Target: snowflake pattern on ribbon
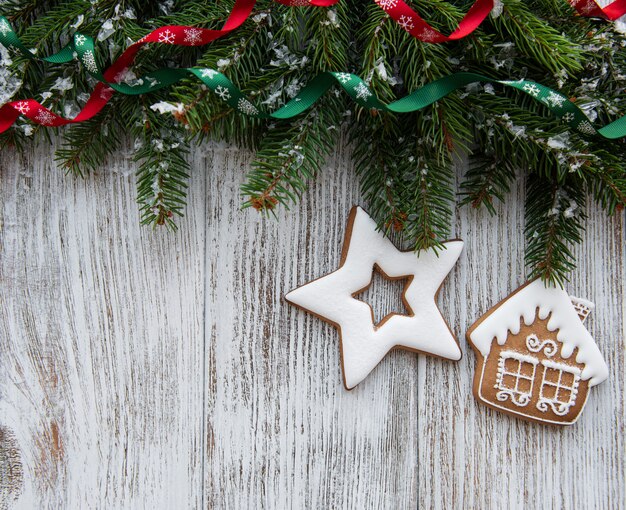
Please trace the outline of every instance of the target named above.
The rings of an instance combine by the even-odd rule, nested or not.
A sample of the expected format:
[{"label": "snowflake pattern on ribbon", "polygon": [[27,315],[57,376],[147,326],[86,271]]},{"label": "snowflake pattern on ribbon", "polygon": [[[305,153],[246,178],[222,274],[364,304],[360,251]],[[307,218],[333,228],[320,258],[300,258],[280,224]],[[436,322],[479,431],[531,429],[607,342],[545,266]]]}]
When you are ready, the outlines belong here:
[{"label": "snowflake pattern on ribbon", "polygon": [[121,71],[114,76],[114,80],[112,80],[116,83],[121,83],[124,79],[128,68],[123,68]]},{"label": "snowflake pattern on ribbon", "polygon": [[35,119],[40,123],[45,126],[51,126],[54,122],[55,116],[47,110],[41,107],[36,114]]},{"label": "snowflake pattern on ribbon", "polygon": [[81,60],[87,69],[90,73],[97,73],[98,69],[94,54],[92,50],[87,50],[83,55]]},{"label": "snowflake pattern on ribbon", "polygon": [[577,127],[578,131],[584,134],[591,135],[595,134],[595,129],[589,121],[583,121],[579,123]]},{"label": "snowflake pattern on ribbon", "polygon": [[538,96],[540,92],[540,90],[535,84],[529,83],[530,84],[526,84],[523,86],[523,90],[534,97]]},{"label": "snowflake pattern on ribbon", "polygon": [[237,105],[238,109],[243,113],[250,115],[256,115],[258,114],[258,110],[251,102],[244,98],[239,98]]},{"label": "snowflake pattern on ribbon", "polygon": [[372,93],[364,83],[360,82],[355,88],[354,90],[356,93],[356,98],[358,99],[362,99],[366,101],[371,95],[372,97]]},{"label": "snowflake pattern on ribbon", "polygon": [[104,100],[108,101],[112,96],[114,92],[112,88],[104,86],[100,92],[99,97]]},{"label": "snowflake pattern on ribbon", "polygon": [[408,32],[409,32],[414,28],[413,19],[411,16],[401,15],[398,21],[399,26]]},{"label": "snowflake pattern on ribbon", "polygon": [[383,10],[387,11],[397,6],[398,0],[375,0],[376,4],[380,6]]},{"label": "snowflake pattern on ribbon", "polygon": [[[42,124],[53,126],[84,121],[99,112],[113,93],[112,89],[105,86],[106,80],[101,76],[90,37],[76,33],[68,48],[76,52],[62,50],[55,58],[45,58],[51,61],[71,59],[78,55],[84,68],[105,83],[100,84],[93,94],[94,101],[88,101],[78,119],[64,119],[41,107],[33,100],[11,103],[15,112],[23,113]],[[475,80],[515,86],[547,106],[574,129],[583,134],[598,135],[611,139],[625,137],[622,124],[615,130],[610,123],[597,131],[581,110],[564,95],[531,81],[501,81],[474,74]],[[431,27],[402,0],[375,0],[376,4],[388,13],[391,18],[403,29],[425,42],[435,43],[463,38],[475,29],[470,21],[462,20],[457,30],[447,37]],[[273,117],[273,113],[263,114],[231,83],[220,73],[211,69],[186,68],[185,71],[195,74],[208,84],[220,99],[233,104],[242,113],[254,116]],[[229,25],[216,36],[196,27],[172,26],[154,30],[134,44],[149,42],[197,46],[234,30]],[[126,94],[142,94],[166,84],[149,75],[145,79],[129,80],[135,75],[127,72],[139,47],[135,48],[110,68],[108,74],[116,77],[113,81],[127,83],[119,91]],[[378,103],[374,94],[360,78],[347,72],[335,72],[331,74],[357,102],[373,111],[377,111]],[[28,58],[34,58],[28,50],[10,43],[16,36],[9,21],[0,17],[0,42],[11,49],[20,49]],[[383,106],[382,110],[390,109],[401,112],[424,108],[423,102],[418,100],[416,104],[394,103],[388,107]],[[289,118],[294,116],[297,109],[292,104],[288,112],[281,111],[277,118]],[[596,3],[589,0],[576,0],[576,5],[582,9]],[[291,6],[297,3],[311,5],[311,0],[287,0]],[[1,126],[4,131],[14,122],[14,118],[7,116],[10,121]],[[483,11],[490,1],[479,0]],[[468,13],[468,19],[474,16],[474,23],[477,19],[474,13]],[[293,103],[301,102],[301,98],[294,98]],[[594,15],[601,9],[598,5]]]},{"label": "snowflake pattern on ribbon", "polygon": [[348,73],[337,72],[339,73],[334,73],[335,77],[343,84],[347,83],[351,80],[352,76]]},{"label": "snowflake pattern on ribbon", "polygon": [[584,15],[588,15],[595,11],[596,7],[594,0],[573,0],[572,5]]},{"label": "snowflake pattern on ribbon", "polygon": [[216,71],[212,69],[202,69],[201,74],[202,77],[204,78],[213,79],[216,74],[218,74],[217,71]]},{"label": "snowflake pattern on ribbon", "polygon": [[23,115],[30,111],[30,106],[28,102],[26,101],[21,101],[14,105],[14,107]]},{"label": "snowflake pattern on ribbon", "polygon": [[202,44],[202,30],[194,28],[184,30],[185,37],[184,38],[184,42],[194,46]]},{"label": "snowflake pattern on ribbon", "polygon": [[562,108],[564,104],[567,99],[563,96],[554,92],[550,91],[548,96],[542,99],[545,103],[553,107],[557,107]]},{"label": "snowflake pattern on ribbon", "polygon": [[7,23],[7,21],[3,19],[1,20],[0,21],[0,33],[4,36],[13,31],[12,30],[11,26]]},{"label": "snowflake pattern on ribbon", "polygon": [[587,15],[590,14],[596,10],[596,6],[593,3],[589,2],[582,8],[582,13]]},{"label": "snowflake pattern on ribbon", "polygon": [[439,34],[435,31],[433,29],[427,28],[423,28],[418,35],[419,38],[425,42],[435,42],[439,39]]},{"label": "snowflake pattern on ribbon", "polygon": [[158,34],[158,41],[161,43],[170,44],[174,44],[176,35],[168,29],[166,29]]},{"label": "snowflake pattern on ribbon", "polygon": [[221,99],[225,101],[231,98],[231,95],[229,90],[225,87],[221,86],[217,86],[215,90],[216,95],[218,95]]}]

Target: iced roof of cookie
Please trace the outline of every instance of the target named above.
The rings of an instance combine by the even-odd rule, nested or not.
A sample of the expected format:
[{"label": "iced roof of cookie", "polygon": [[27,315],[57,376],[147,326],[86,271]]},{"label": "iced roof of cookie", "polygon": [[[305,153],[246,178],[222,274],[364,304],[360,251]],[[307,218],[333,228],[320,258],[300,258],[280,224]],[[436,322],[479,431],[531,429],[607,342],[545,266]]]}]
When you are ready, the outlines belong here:
[{"label": "iced roof of cookie", "polygon": [[[518,334],[521,326],[520,317],[527,326],[534,322],[537,309],[539,318],[543,320],[549,317],[547,327],[549,331],[558,331],[556,338],[562,344],[560,356],[568,359],[578,347],[576,362],[586,365],[581,374],[582,379],[589,380],[589,385],[593,386],[605,380],[608,376],[608,368],[595,342],[583,324],[572,302],[572,298],[562,288],[546,287],[542,281],[538,279],[520,287],[517,291],[494,307],[489,315],[471,329],[469,335],[471,341],[483,356],[488,356],[494,337],[501,346],[505,343],[509,331],[513,334]],[[583,301],[589,306],[589,302],[575,298],[579,302]]]}]

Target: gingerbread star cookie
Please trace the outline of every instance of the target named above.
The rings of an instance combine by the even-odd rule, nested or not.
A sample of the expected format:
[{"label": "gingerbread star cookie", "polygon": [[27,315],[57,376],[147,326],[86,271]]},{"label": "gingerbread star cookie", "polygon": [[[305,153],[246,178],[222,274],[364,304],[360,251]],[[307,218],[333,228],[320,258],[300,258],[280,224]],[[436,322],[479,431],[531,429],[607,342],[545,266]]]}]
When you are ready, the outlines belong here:
[{"label": "gingerbread star cookie", "polygon": [[[285,296],[286,300],[332,324],[339,329],[344,385],[349,391],[364,379],[392,348],[399,348],[459,361],[461,354],[458,342],[437,307],[436,296],[443,281],[456,262],[463,248],[463,242],[459,240],[446,241],[444,250],[400,251],[378,229],[373,219],[361,207],[353,207],[350,214],[339,268],[333,272],[295,289]],[[379,323],[375,324],[371,306],[354,297],[370,285],[375,267],[379,268],[383,275],[391,279],[408,278],[408,283],[404,289],[403,300],[408,311],[408,315],[390,314]]]}]

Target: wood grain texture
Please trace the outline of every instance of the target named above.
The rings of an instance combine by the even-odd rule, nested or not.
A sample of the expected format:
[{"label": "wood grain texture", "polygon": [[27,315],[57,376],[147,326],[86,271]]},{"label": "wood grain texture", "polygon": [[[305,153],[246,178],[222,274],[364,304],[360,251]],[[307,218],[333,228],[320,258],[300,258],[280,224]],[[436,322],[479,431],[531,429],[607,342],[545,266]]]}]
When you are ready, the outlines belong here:
[{"label": "wood grain texture", "polygon": [[[465,207],[457,211],[452,235],[466,240],[465,251],[440,292],[440,307],[461,341],[464,357],[458,364],[400,351],[390,353],[363,383],[349,393],[342,388],[337,333],[331,326],[283,302],[284,292],[338,267],[346,219],[352,204],[362,203],[348,153],[337,151],[299,205],[270,221],[249,210],[240,211],[239,187],[249,166],[250,154],[238,150],[203,146],[195,150],[189,204],[177,234],[139,227],[132,163],[122,153],[104,170],[83,180],[65,176],[53,167],[50,148],[39,148],[24,160],[0,153],[0,498],[0,508],[445,508],[622,508],[626,506],[625,307],[624,216],[608,218],[591,205],[585,243],[576,249],[579,265],[568,290],[597,304],[587,323],[609,364],[611,379],[591,390],[588,406],[575,426],[559,430],[523,422],[479,406],[470,395],[475,358],[462,337],[473,321],[523,281],[523,182],[519,181],[497,219]],[[379,286],[366,294],[380,307],[397,304],[397,296]]]},{"label": "wood grain texture", "polygon": [[[112,162],[105,171],[82,180],[64,176],[53,164],[49,148],[42,148],[23,160],[12,161],[10,154],[2,154],[2,253],[0,257],[0,423],[16,437],[25,478],[17,508],[97,508],[175,507],[180,500],[198,506],[202,498],[202,418],[203,383],[204,222],[192,211],[205,209],[202,189],[191,188],[189,215],[176,235],[139,227],[131,165],[123,156]],[[199,171],[196,179],[202,184],[204,172]]]}]

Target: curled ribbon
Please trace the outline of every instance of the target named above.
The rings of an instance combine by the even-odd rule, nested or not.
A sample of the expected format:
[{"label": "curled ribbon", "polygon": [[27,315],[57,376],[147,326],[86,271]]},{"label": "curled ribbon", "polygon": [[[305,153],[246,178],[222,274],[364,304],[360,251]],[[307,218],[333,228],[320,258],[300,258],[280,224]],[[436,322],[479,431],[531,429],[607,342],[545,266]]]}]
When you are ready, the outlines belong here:
[{"label": "curled ribbon", "polygon": [[[92,38],[77,32],[70,43],[56,54],[38,59],[52,63],[62,63],[71,61],[76,53],[92,76],[102,81],[111,81],[117,73],[131,65],[136,54],[143,45],[149,43],[158,43],[188,46],[199,46],[207,44],[235,30],[247,19],[255,5],[257,0],[236,0],[230,15],[222,28],[218,30],[213,30],[176,25],[160,27],[133,44],[123,53],[107,72],[110,76],[103,76],[94,54],[95,45]],[[431,26],[402,0],[374,0],[377,5],[390,15],[400,26],[414,37],[426,43],[441,43],[460,39],[466,37],[479,27],[494,7],[496,0],[476,0],[457,28],[448,37],[442,34]],[[616,0],[606,7],[601,7],[596,0],[569,0],[572,6],[583,16],[615,20],[626,14],[626,0]],[[6,47],[15,47],[27,58],[32,59],[36,58],[22,43],[8,20],[0,15],[0,43]],[[340,0],[275,0],[279,3],[289,6],[306,6],[329,7],[336,4]]]},{"label": "curled ribbon", "polygon": [[[56,54],[38,59],[52,63],[63,63],[71,61],[76,54],[92,76],[102,82],[120,81],[115,78],[132,64],[137,53],[142,46],[148,43],[157,43],[200,47],[228,34],[240,26],[248,18],[257,0],[237,0],[229,17],[221,29],[213,30],[178,25],[166,26],[156,29],[128,47],[104,74],[97,61],[94,40],[89,36],[78,33],[74,34],[71,42]],[[400,26],[414,37],[426,43],[442,43],[466,37],[479,27],[494,7],[494,0],[476,0],[457,28],[447,37],[431,26],[402,0],[375,0],[376,4],[388,13]],[[617,0],[603,8],[594,0],[569,0],[572,5],[581,15],[615,20],[626,14],[626,0]],[[0,16],[0,43],[8,48],[13,47],[28,59],[37,59],[28,48],[23,45],[10,23],[5,17]],[[339,2],[339,0],[275,0],[283,5],[329,7]]]},{"label": "curled ribbon", "polygon": [[[94,39],[81,33],[75,33],[70,43],[57,53],[50,56],[38,58],[21,42],[7,18],[0,16],[0,43],[8,48],[13,47],[28,59],[36,59],[52,63],[64,63],[73,60],[76,55],[91,75],[99,81],[82,110],[71,122],[78,123],[92,118],[106,105],[112,96],[114,89],[123,92],[124,88],[117,84],[122,78],[122,74],[133,62],[138,51],[147,43],[175,44],[186,46],[198,46],[207,44],[230,33],[239,27],[248,18],[257,0],[237,0],[228,18],[220,30],[213,30],[183,26],[165,26],[154,30],[127,48],[122,54],[104,73],[97,62]],[[17,119],[20,113],[25,114],[33,107],[40,104],[32,98],[5,104],[0,109],[0,133],[6,131]],[[282,4],[294,6],[312,5],[321,7],[333,5],[339,0],[279,0]],[[48,125],[50,111],[42,107],[36,110],[44,121],[39,124]]]},{"label": "curled ribbon", "polygon": [[[573,129],[584,135],[614,139],[626,137],[626,115],[600,128],[595,127],[580,108],[562,94],[538,83],[524,80],[513,81],[493,79],[479,74],[467,72],[452,74],[423,86],[403,98],[388,104],[381,102],[361,78],[354,74],[339,72],[324,72],[315,77],[290,101],[272,113],[265,113],[247,99],[241,91],[223,74],[215,70],[206,68],[183,68],[156,71],[147,75],[143,84],[133,87],[126,85],[112,85],[116,88],[125,87],[125,93],[136,95],[168,86],[184,78],[190,73],[196,76],[222,100],[240,113],[257,118],[289,119],[303,113],[325,94],[333,85],[338,84],[358,105],[371,110],[381,110],[398,113],[408,113],[423,109],[458,89],[475,82],[496,83],[519,90],[541,103]],[[79,122],[93,116],[86,112],[89,102],[75,119],[66,119],[52,112],[33,99],[9,103],[0,110],[0,132],[7,130],[11,123],[3,122],[3,110],[11,109],[14,120],[21,113],[38,124],[53,127]],[[103,84],[98,84],[96,89],[103,93],[107,90]]]}]

